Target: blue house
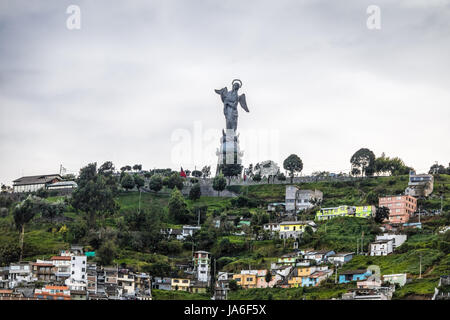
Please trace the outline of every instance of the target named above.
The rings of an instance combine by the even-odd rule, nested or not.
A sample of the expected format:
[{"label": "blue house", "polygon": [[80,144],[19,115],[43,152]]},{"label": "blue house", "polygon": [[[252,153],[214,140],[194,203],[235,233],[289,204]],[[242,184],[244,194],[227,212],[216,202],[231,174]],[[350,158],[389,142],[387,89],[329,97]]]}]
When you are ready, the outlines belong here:
[{"label": "blue house", "polygon": [[373,274],[369,271],[362,269],[360,270],[354,270],[342,271],[339,276],[339,283],[347,283],[353,281],[365,280],[370,276]]}]

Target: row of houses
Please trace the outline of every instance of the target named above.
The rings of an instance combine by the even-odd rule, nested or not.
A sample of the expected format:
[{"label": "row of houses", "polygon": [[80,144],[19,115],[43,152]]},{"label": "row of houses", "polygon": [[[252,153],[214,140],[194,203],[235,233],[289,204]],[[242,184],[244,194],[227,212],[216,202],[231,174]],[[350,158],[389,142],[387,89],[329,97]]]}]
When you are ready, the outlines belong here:
[{"label": "row of houses", "polygon": [[[107,267],[99,266],[95,263],[88,263],[86,255],[81,246],[72,246],[71,250],[62,250],[59,256],[54,256],[47,260],[37,260],[33,262],[26,262],[12,263],[6,267],[0,268],[0,289],[4,291],[3,298],[21,298],[51,299],[62,300],[133,299],[146,300],[151,299],[151,276],[144,273],[134,273],[127,269],[121,269],[117,267]],[[34,289],[35,283],[42,283],[44,287]]]},{"label": "row of houses", "polygon": [[[381,208],[383,206],[389,208],[389,217],[388,222],[392,224],[401,224],[408,223],[409,219],[417,210],[417,197],[425,197],[430,195],[433,190],[433,176],[428,174],[422,174],[418,175],[412,171],[410,173],[408,186],[405,191],[404,195],[396,195],[379,197],[378,204]],[[285,202],[273,203],[269,204],[267,210],[270,212],[283,212],[284,215],[288,215],[320,205],[323,200],[323,193],[319,190],[302,190],[298,187],[294,185],[287,185],[285,192]],[[368,218],[374,216],[376,208],[372,205],[358,206],[343,205],[338,207],[322,208],[316,212],[316,221],[322,221],[332,219],[338,217],[353,217]]]},{"label": "row of houses", "polygon": [[[394,274],[377,277],[371,270],[363,269],[338,271],[343,265],[352,260],[355,252],[336,252],[332,250],[319,250],[308,249],[304,250],[297,250],[279,257],[276,262],[272,263],[269,270],[263,270],[254,269],[242,270],[236,273],[219,272],[215,286],[215,292],[214,299],[221,300],[226,299],[229,290],[229,283],[232,279],[243,289],[275,287],[285,288],[312,287],[320,286],[324,282],[335,274],[335,283],[343,284],[352,282],[356,282],[356,288],[349,291],[341,299],[356,299],[387,300],[391,298],[395,288],[395,284],[402,286],[406,283],[406,274]],[[377,237],[375,243],[382,241],[389,241],[392,245],[393,250],[405,242],[407,238],[406,235],[386,233]],[[371,250],[370,255],[385,255],[391,253],[383,251],[378,248]]]}]

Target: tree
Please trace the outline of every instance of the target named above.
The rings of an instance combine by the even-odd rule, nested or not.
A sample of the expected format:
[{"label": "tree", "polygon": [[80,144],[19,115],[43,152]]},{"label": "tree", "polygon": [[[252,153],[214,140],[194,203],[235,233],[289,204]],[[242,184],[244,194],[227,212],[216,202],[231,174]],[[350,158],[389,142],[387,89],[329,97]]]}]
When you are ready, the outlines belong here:
[{"label": "tree", "polygon": [[137,188],[139,189],[145,185],[145,180],[140,176],[136,174],[134,177],[134,181]]},{"label": "tree", "polygon": [[107,161],[101,165],[98,170],[98,173],[101,174],[105,174],[114,173],[115,169],[115,168],[112,162],[111,161]]},{"label": "tree", "polygon": [[210,166],[204,166],[201,171],[202,171],[203,177],[203,178],[207,178],[209,177],[211,173],[210,168]]},{"label": "tree", "polygon": [[61,215],[65,210],[66,206],[63,201],[58,201],[54,203],[50,202],[44,200],[40,202],[39,206],[42,216],[43,217],[50,220],[52,224],[54,219],[55,218]]},{"label": "tree", "polygon": [[117,252],[117,249],[113,241],[108,241],[103,244],[102,244],[97,253],[101,264],[105,266],[111,265],[112,264]]},{"label": "tree", "polygon": [[389,218],[389,212],[390,212],[389,208],[383,206],[381,207],[376,208],[374,220],[378,223],[382,223],[384,220]]},{"label": "tree", "polygon": [[232,279],[234,280],[230,280],[229,283],[229,289],[232,291],[236,291],[240,288],[239,287],[236,281],[236,280]]},{"label": "tree", "polygon": [[201,184],[197,183],[193,185],[189,193],[189,199],[195,201],[199,199],[200,199],[201,194],[201,190],[200,185]]},{"label": "tree", "polygon": [[191,173],[193,177],[197,177],[198,178],[202,177],[203,174],[202,171],[197,170],[193,170],[195,171],[191,171],[193,172]]},{"label": "tree", "polygon": [[184,179],[176,172],[174,172],[168,177],[167,182],[167,187],[170,189],[179,188],[177,189],[182,190],[184,186]]},{"label": "tree", "polygon": [[266,270],[265,280],[267,284],[268,283],[272,280],[272,275],[270,270]]},{"label": "tree", "polygon": [[152,190],[156,193],[162,189],[163,185],[163,181],[161,175],[157,174],[155,174],[150,178],[149,187]]},{"label": "tree", "polygon": [[413,169],[409,167],[404,164],[404,163],[400,158],[396,157],[392,158],[386,157],[384,153],[379,157],[374,160],[374,171],[378,174],[389,173],[387,174],[394,175],[400,175],[407,174]]},{"label": "tree", "polygon": [[119,207],[114,198],[113,185],[107,183],[106,179],[102,174],[98,174],[96,168],[96,164],[94,163],[81,169],[79,177],[77,181],[78,187],[72,194],[71,202],[73,207],[77,210],[83,211],[87,214],[89,223],[91,227],[94,227],[97,215],[111,214],[117,211]]},{"label": "tree", "polygon": [[227,184],[227,182],[223,175],[219,175],[215,177],[214,177],[213,181],[213,185],[212,186],[214,190],[218,192],[218,197],[220,194],[220,192],[224,190]]},{"label": "tree", "polygon": [[20,248],[20,254],[19,261],[21,261],[23,256],[23,248],[24,238],[25,226],[28,222],[32,220],[38,210],[38,204],[36,199],[29,195],[25,200],[21,202],[15,207],[13,211],[14,221],[17,228],[20,232],[19,244]]},{"label": "tree", "polygon": [[136,171],[141,171],[142,169],[142,165],[140,164],[136,164],[133,166],[133,170]]},{"label": "tree", "polygon": [[121,182],[122,187],[128,191],[134,188],[135,186],[135,181],[133,177],[129,174],[125,174],[122,179]]},{"label": "tree", "polygon": [[374,153],[370,150],[366,148],[362,148],[353,154],[353,155],[350,160],[351,163],[353,168],[358,168],[360,171],[362,175],[371,176],[372,176],[375,171],[375,157]]},{"label": "tree", "polygon": [[255,174],[252,178],[252,180],[256,182],[260,182],[262,179],[261,175],[262,174],[259,173]]},{"label": "tree", "polygon": [[361,171],[357,168],[352,168],[351,173],[352,176],[356,176],[355,177],[360,175],[361,173]]},{"label": "tree", "polygon": [[219,168],[220,171],[224,176],[225,177],[229,179],[232,177],[238,176],[241,174],[243,167],[242,165],[238,164],[221,164]]},{"label": "tree", "polygon": [[295,172],[301,172],[303,168],[303,163],[301,159],[296,154],[292,154],[286,158],[283,163],[283,168],[288,171],[289,171],[291,179],[291,183],[293,183],[293,179]]},{"label": "tree", "polygon": [[[435,164],[434,164],[430,167],[429,174],[446,174],[447,172],[446,168],[442,165],[440,165],[437,163]],[[450,165],[449,163],[449,167],[450,169]]]},{"label": "tree", "polygon": [[277,179],[280,181],[284,181],[286,180],[286,176],[282,173],[278,173],[277,175]]},{"label": "tree", "polygon": [[188,222],[189,218],[189,214],[186,203],[180,191],[175,187],[172,191],[171,196],[169,200],[168,207],[168,211],[169,217],[173,223],[182,224]]}]

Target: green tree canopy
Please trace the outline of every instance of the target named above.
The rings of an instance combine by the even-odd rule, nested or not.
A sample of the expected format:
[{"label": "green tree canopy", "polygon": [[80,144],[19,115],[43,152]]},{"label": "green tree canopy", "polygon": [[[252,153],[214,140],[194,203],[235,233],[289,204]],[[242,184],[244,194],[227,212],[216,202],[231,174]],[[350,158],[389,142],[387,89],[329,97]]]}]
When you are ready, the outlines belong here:
[{"label": "green tree canopy", "polygon": [[189,192],[189,199],[195,201],[199,199],[200,199],[201,194],[201,190],[200,185],[199,183],[195,183],[192,187]]},{"label": "green tree canopy", "polygon": [[121,180],[121,184],[123,188],[129,191],[135,187],[135,181],[133,177],[129,174],[125,174],[122,178]]},{"label": "green tree canopy", "polygon": [[227,182],[224,176],[223,175],[219,175],[215,177],[214,177],[213,181],[213,185],[212,186],[214,190],[218,192],[218,195],[220,195],[220,192],[224,190],[227,184]]},{"label": "green tree canopy", "polygon": [[375,171],[375,157],[374,153],[370,150],[366,148],[362,148],[360,149],[354,153],[350,160],[351,163],[353,168],[355,168],[359,169],[362,175],[371,176],[372,176]]},{"label": "green tree canopy", "polygon": [[71,204],[75,209],[84,212],[88,215],[88,221],[91,227],[95,226],[97,215],[111,214],[117,211],[119,207],[114,198],[114,193],[113,189],[115,185],[109,184],[103,174],[98,174],[96,168],[96,163],[87,166],[81,169],[78,181],[78,188],[72,193]]},{"label": "green tree canopy", "polygon": [[190,217],[186,202],[185,201],[183,196],[180,191],[175,187],[172,191],[170,199],[169,198],[168,209],[169,217],[172,222],[176,224],[180,224],[187,223]]},{"label": "green tree canopy", "polygon": [[303,169],[303,163],[299,156],[295,155],[296,154],[292,154],[286,158],[283,163],[283,168],[288,171],[289,171],[291,179],[291,183],[293,182],[293,178],[295,173],[297,172],[301,172]]},{"label": "green tree canopy", "polygon": [[134,181],[137,188],[139,189],[145,185],[145,180],[140,176],[136,174],[134,177]]},{"label": "green tree canopy", "polygon": [[160,191],[162,189],[163,185],[163,181],[161,175],[157,174],[155,174],[150,178],[149,187],[150,189],[156,193]]}]

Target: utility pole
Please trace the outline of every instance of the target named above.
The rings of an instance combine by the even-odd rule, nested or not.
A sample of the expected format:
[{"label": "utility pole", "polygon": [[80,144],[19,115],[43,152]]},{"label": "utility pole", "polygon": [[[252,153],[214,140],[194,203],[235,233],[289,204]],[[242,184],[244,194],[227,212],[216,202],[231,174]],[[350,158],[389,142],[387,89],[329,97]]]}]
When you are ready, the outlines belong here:
[{"label": "utility pole", "polygon": [[442,215],[443,205],[443,196],[442,193],[440,199],[441,197],[440,215]]},{"label": "utility pole", "polygon": [[356,252],[358,256],[359,253],[359,238],[357,238],[357,249]]},{"label": "utility pole", "polygon": [[198,226],[200,226],[200,212],[199,208],[197,208],[198,216]]},{"label": "utility pole", "polygon": [[420,224],[421,220],[421,208],[419,205],[419,221],[418,221]]},{"label": "utility pole", "polygon": [[362,232],[361,245],[361,252],[364,253],[364,247],[363,249],[364,244],[363,240],[364,238],[364,231]]},{"label": "utility pole", "polygon": [[420,254],[420,258],[419,271],[419,279],[423,278],[422,277],[422,254]]},{"label": "utility pole", "polygon": [[139,202],[138,213],[140,213],[141,207],[141,188],[139,188]]},{"label": "utility pole", "polygon": [[336,263],[335,268],[335,284],[337,284],[337,271],[338,267]]}]

